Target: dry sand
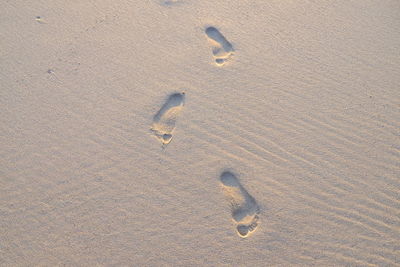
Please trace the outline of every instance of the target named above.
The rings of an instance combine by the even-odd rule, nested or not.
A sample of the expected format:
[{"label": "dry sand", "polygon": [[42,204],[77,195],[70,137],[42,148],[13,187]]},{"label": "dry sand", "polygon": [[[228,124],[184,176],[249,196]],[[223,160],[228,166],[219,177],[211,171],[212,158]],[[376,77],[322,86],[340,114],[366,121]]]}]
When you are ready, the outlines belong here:
[{"label": "dry sand", "polygon": [[1,156],[0,162],[0,266],[391,266],[400,265],[400,111],[400,1],[374,1],[158,0],[70,0],[35,1],[1,0],[0,7]]}]

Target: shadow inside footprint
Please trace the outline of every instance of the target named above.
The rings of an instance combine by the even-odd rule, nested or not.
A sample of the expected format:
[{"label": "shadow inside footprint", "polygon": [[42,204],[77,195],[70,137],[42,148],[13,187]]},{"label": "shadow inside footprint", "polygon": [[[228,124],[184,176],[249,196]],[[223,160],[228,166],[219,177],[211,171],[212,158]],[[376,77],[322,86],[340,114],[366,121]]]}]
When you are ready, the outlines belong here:
[{"label": "shadow inside footprint", "polygon": [[172,134],[175,128],[176,120],[184,105],[184,99],[185,93],[175,93],[170,95],[167,100],[161,108],[156,114],[153,119],[153,123],[151,129],[157,138],[159,138],[162,143],[166,145],[171,142],[172,138]]},{"label": "shadow inside footprint", "polygon": [[212,51],[217,65],[221,66],[222,65],[229,59],[233,52],[233,47],[229,41],[221,34],[219,30],[214,27],[210,27],[206,28],[205,32],[208,38],[212,45]]},{"label": "shadow inside footprint", "polygon": [[220,179],[223,189],[224,193],[229,201],[232,211],[232,217],[233,221],[237,224],[236,228],[238,233],[241,237],[247,237],[251,233],[255,231],[259,223],[259,214],[260,212],[259,207],[256,201],[247,191],[241,184],[235,175],[228,171],[226,171],[221,174]]}]

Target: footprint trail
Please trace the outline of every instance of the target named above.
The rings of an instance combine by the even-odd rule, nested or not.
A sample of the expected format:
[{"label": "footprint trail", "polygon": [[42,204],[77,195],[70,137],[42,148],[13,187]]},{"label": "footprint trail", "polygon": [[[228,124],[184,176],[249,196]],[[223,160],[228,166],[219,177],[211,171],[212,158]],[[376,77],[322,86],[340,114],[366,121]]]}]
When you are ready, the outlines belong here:
[{"label": "footprint trail", "polygon": [[254,198],[253,198],[241,184],[235,175],[228,171],[226,171],[221,174],[220,179],[223,189],[225,195],[230,204],[232,212],[232,219],[236,224],[236,228],[238,235],[244,238],[247,237],[256,230],[259,224],[259,216],[260,210],[258,205]]},{"label": "footprint trail", "polygon": [[205,32],[212,46],[213,55],[217,65],[221,66],[225,64],[228,59],[230,58],[233,53],[233,48],[230,42],[221,34],[219,30],[214,27],[210,27],[206,28]]},{"label": "footprint trail", "polygon": [[184,105],[184,93],[175,93],[170,96],[161,108],[156,114],[153,119],[153,123],[151,129],[157,138],[165,145],[171,142],[173,132],[175,128],[176,120]]}]

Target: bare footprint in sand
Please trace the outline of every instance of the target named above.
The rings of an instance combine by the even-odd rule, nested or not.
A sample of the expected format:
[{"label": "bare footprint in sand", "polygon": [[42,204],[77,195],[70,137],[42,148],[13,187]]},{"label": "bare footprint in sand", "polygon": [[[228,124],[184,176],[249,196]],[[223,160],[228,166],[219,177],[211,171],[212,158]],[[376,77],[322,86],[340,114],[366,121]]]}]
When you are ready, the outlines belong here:
[{"label": "bare footprint in sand", "polygon": [[158,0],[161,5],[166,6],[170,6],[180,4],[181,1],[179,0]]},{"label": "bare footprint in sand", "polygon": [[184,105],[184,93],[175,93],[170,95],[165,103],[153,118],[153,123],[151,129],[157,138],[159,138],[162,143],[166,145],[171,142],[172,137],[172,133],[175,128],[176,120]]},{"label": "bare footprint in sand", "polygon": [[221,66],[225,64],[225,63],[231,56],[233,52],[233,48],[230,42],[227,41],[225,37],[221,34],[219,30],[214,27],[210,27],[206,28],[205,32],[212,46],[213,54],[217,65]]},{"label": "bare footprint in sand", "polygon": [[222,182],[223,191],[227,198],[230,204],[232,211],[232,218],[236,224],[236,228],[239,235],[244,238],[248,236],[256,230],[258,226],[259,222],[259,216],[260,210],[258,205],[255,200],[240,183],[236,176],[228,171],[226,171],[221,174],[220,178],[221,184]]}]

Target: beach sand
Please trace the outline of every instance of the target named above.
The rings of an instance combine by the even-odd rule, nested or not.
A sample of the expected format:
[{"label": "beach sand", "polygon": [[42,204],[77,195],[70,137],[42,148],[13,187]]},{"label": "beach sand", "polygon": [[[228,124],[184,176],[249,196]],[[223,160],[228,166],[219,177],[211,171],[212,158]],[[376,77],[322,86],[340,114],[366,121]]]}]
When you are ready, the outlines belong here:
[{"label": "beach sand", "polygon": [[0,5],[0,102],[0,266],[400,266],[400,220],[400,1],[307,1],[223,0],[209,1],[187,0],[3,1]]}]

